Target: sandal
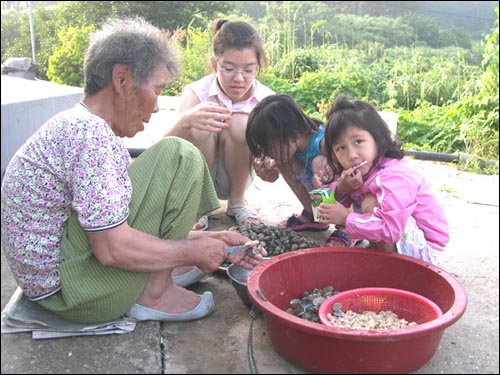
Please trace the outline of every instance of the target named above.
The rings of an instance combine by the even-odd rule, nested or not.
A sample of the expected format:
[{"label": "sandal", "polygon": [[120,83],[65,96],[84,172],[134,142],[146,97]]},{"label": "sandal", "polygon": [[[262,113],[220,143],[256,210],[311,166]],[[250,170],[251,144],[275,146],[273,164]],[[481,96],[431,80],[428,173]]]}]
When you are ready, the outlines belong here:
[{"label": "sandal", "polygon": [[323,246],[328,247],[351,247],[351,240],[348,234],[339,230],[334,230],[329,236],[326,240]]},{"label": "sandal", "polygon": [[298,217],[301,215],[293,215],[288,218],[285,223],[277,226],[284,226],[292,230],[297,232],[306,230],[315,232],[320,231],[329,230],[329,224],[321,223],[314,221],[314,216],[305,210],[303,210],[300,214],[305,217],[310,221],[306,222],[301,221]]},{"label": "sandal", "polygon": [[259,223],[263,220],[254,212],[250,209],[246,203],[242,205],[232,205],[228,199],[226,214],[230,217],[234,219],[239,226],[249,224],[247,221],[255,222]]},{"label": "sandal", "polygon": [[[198,222],[193,225],[192,230],[202,231],[206,231],[208,228],[208,217],[207,215],[203,215],[198,221]],[[200,225],[201,223],[201,227]]]}]

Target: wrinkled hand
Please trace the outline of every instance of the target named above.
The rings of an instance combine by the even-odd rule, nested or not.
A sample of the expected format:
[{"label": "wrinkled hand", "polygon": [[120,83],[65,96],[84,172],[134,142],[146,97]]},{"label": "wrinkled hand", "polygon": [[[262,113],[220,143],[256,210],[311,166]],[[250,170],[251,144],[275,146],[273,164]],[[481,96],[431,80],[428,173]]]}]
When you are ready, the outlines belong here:
[{"label": "wrinkled hand", "polygon": [[[249,245],[249,249],[245,251],[238,253],[232,254],[227,256],[227,258],[231,263],[240,265],[244,268],[248,269],[252,269],[259,264],[262,257],[267,255],[267,251],[263,248],[258,246],[260,242],[257,240],[244,243]],[[257,245],[257,250],[254,254],[253,247]]]},{"label": "wrinkled hand", "polygon": [[271,158],[265,156],[264,160],[255,158],[253,161],[253,165],[256,173],[262,180],[268,182],[272,182],[276,181],[279,177],[280,173],[275,161]]},{"label": "wrinkled hand", "polygon": [[228,123],[231,119],[231,113],[229,109],[214,103],[203,102],[182,113],[183,121],[189,128],[203,131],[214,132],[220,132],[229,126]]},{"label": "wrinkled hand", "polygon": [[224,257],[218,266],[227,258],[231,263],[239,265],[247,269],[252,269],[259,264],[262,257],[267,255],[265,248],[261,248],[259,252],[255,254],[252,251],[253,244],[258,245],[259,241],[253,241],[237,232],[233,231],[222,231],[218,232],[210,232],[212,237],[216,238],[224,243],[224,248],[231,246],[237,246],[249,243],[249,249],[238,253],[227,255],[224,250]]},{"label": "wrinkled hand", "polygon": [[224,261],[226,257],[225,249],[226,245],[225,242],[211,236],[199,236],[199,237],[191,239],[191,244],[193,251],[197,251],[194,260],[195,265],[202,271],[206,273],[214,272]]}]

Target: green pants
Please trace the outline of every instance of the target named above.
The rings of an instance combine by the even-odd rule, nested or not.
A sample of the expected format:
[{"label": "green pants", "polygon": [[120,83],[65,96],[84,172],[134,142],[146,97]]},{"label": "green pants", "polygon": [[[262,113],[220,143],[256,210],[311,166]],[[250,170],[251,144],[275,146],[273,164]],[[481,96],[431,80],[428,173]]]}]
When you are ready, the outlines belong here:
[{"label": "green pants", "polygon": [[[175,137],[168,137],[155,144],[143,153],[130,165],[128,172],[132,183],[133,191],[128,220],[129,226],[146,233],[165,239],[185,239],[193,225],[199,217],[218,208],[219,204],[207,166],[201,153],[190,143]],[[134,272],[112,267],[105,267],[97,261],[92,252],[88,238],[78,222],[77,214],[72,213],[65,227],[61,244],[62,251],[60,271],[62,288],[58,293],[37,302],[42,306],[73,322],[86,323],[104,322],[118,318],[131,308],[142,292],[146,284],[148,273]],[[147,248],[137,249],[146,252]]]}]

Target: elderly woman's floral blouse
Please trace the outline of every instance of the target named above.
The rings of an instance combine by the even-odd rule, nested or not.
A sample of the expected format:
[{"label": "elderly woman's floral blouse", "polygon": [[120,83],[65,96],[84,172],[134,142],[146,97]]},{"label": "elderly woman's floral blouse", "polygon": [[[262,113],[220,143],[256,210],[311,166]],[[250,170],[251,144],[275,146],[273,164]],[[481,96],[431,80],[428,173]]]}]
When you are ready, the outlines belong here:
[{"label": "elderly woman's floral blouse", "polygon": [[91,114],[81,103],[72,108],[53,117],[20,148],[8,166],[2,185],[1,198],[2,246],[14,276],[28,298],[35,300],[49,296],[60,289],[59,267],[61,250],[60,245],[64,226],[72,211],[77,212],[79,222],[85,231],[97,231],[114,227],[127,220],[132,190],[127,168],[130,163],[130,157],[126,148],[104,120]]}]

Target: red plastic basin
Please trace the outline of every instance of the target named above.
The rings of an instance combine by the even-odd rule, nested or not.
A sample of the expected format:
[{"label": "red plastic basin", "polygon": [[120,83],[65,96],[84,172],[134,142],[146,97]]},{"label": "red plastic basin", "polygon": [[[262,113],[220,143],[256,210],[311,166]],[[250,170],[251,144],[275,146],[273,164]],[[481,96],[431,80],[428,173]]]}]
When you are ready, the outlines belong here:
[{"label": "red plastic basin", "polygon": [[[468,299],[463,286],[452,276],[440,268],[409,257],[369,250],[328,247],[300,250],[276,256],[256,267],[250,275],[247,282],[249,298],[263,314],[267,330],[275,349],[289,360],[309,371],[320,373],[407,373],[417,369],[429,361],[435,353],[446,327],[452,325],[464,314]],[[390,334],[371,331],[348,330],[330,327],[293,316],[285,311],[291,299],[299,298],[304,291],[323,287],[331,284],[335,290],[344,291],[357,288],[374,287],[397,288],[422,295],[437,304],[443,313],[441,317],[408,330],[396,330]]]}]

